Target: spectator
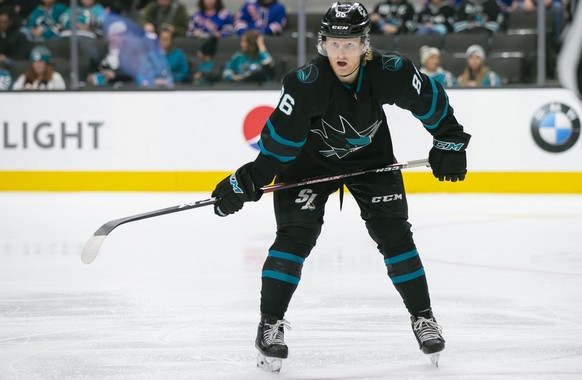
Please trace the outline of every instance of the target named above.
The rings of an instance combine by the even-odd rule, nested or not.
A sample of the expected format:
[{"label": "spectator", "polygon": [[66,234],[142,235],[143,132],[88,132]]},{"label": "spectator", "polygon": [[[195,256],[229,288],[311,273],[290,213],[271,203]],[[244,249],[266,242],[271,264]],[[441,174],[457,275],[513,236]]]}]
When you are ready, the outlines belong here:
[{"label": "spectator", "polygon": [[30,13],[40,2],[40,0],[0,0],[0,8],[8,8],[13,9],[14,13],[15,24],[21,27],[25,25],[27,17]]},{"label": "spectator", "polygon": [[[109,24],[104,26],[106,33],[108,48],[106,56],[99,62],[96,72],[89,74],[87,81],[88,85],[99,86],[103,86],[112,83],[117,83],[115,86],[131,81],[133,79],[132,75],[124,70],[121,66],[121,50],[123,42],[123,34],[127,29],[126,24],[122,21],[114,21]],[[106,16],[111,19],[114,16]]]},{"label": "spectator", "polygon": [[45,46],[37,46],[31,51],[29,59],[31,61],[31,65],[29,69],[19,77],[13,85],[13,90],[65,90],[66,86],[65,82],[61,74],[55,71],[51,63],[51,51]]},{"label": "spectator", "polygon": [[159,33],[159,42],[170,67],[174,83],[190,81],[190,70],[188,61],[184,52],[180,49],[173,46],[173,34],[169,29],[165,28]]},{"label": "spectator", "polygon": [[220,74],[217,75],[215,68],[214,56],[216,52],[218,41],[217,37],[211,37],[204,41],[197,53],[200,62],[197,67],[196,71],[193,76],[193,82],[195,85],[210,84],[220,79]]},{"label": "spectator", "polygon": [[33,41],[40,41],[49,40],[58,37],[63,28],[63,16],[67,10],[67,8],[64,4],[55,2],[57,0],[41,0],[41,4],[34,9],[28,18],[25,30],[29,39]]},{"label": "spectator", "polygon": [[0,91],[7,91],[11,89],[12,85],[12,78],[10,74],[11,73],[6,70],[2,69],[2,67],[0,67]]},{"label": "spectator", "polygon": [[188,14],[185,6],[178,0],[157,0],[146,5],[142,11],[143,12],[142,23],[145,31],[149,33],[159,33],[164,28],[169,28],[175,36],[185,36],[188,26]]},{"label": "spectator", "polygon": [[0,66],[8,67],[14,59],[26,59],[29,49],[29,44],[27,38],[19,31],[19,27],[16,23],[16,16],[15,12],[12,8],[5,6],[0,7]]},{"label": "spectator", "polygon": [[483,32],[492,34],[498,32],[503,21],[503,15],[501,8],[496,0],[464,0],[459,5],[454,26],[454,31],[458,33],[483,33]]},{"label": "spectator", "polygon": [[[133,1],[115,0],[99,0],[100,4],[105,8],[106,14],[123,15],[127,8],[126,7],[130,8],[134,6]],[[105,29],[105,26],[102,28]]]},{"label": "spectator", "polygon": [[24,25],[28,17],[35,8],[40,4],[40,0],[6,0],[5,3],[13,3],[16,11],[18,15],[22,22],[20,25]]},{"label": "spectator", "polygon": [[461,76],[458,77],[458,84],[462,87],[499,87],[501,84],[501,80],[497,74],[484,65],[485,57],[485,50],[479,45],[470,45],[466,52],[467,63],[464,71]]},{"label": "spectator", "polygon": [[215,37],[228,36],[233,33],[234,28],[232,16],[229,10],[224,7],[222,0],[199,0],[198,5],[198,9],[192,16],[190,20],[188,29],[187,36],[192,37],[204,37],[213,36]]},{"label": "spectator", "polygon": [[[95,0],[80,0],[77,10],[77,21],[76,25],[78,34],[92,38],[95,38],[103,34],[102,28],[105,15],[105,8]],[[69,9],[63,16],[63,24],[66,31],[60,34],[64,36],[70,35],[71,23],[71,13]]]},{"label": "spectator", "polygon": [[415,15],[416,35],[440,35],[442,36],[455,30],[453,27],[455,15],[455,10],[447,0],[429,0],[421,11]]},{"label": "spectator", "polygon": [[16,11],[16,5],[14,1],[15,0],[0,0],[0,8],[4,8],[7,7],[12,9]]},{"label": "spectator", "polygon": [[440,83],[443,87],[448,88],[456,86],[456,78],[452,73],[443,69],[440,65],[440,51],[437,47],[422,46],[420,49],[420,58],[421,66],[420,71]]},{"label": "spectator", "polygon": [[267,50],[264,41],[264,36],[256,30],[248,30],[240,37],[240,44],[241,50],[235,53],[229,61],[225,65],[223,72],[223,77],[226,81],[241,82],[262,82],[272,80],[273,74],[274,62],[272,57]]},{"label": "spectator", "polygon": [[150,33],[146,34],[143,28],[126,18],[120,16],[113,12],[106,14],[104,28],[108,43],[108,55],[99,63],[98,71],[88,76],[88,83],[94,85],[102,85],[113,82],[115,88],[126,82],[133,80],[138,87],[153,88],[173,88],[173,80],[168,62],[156,38]]},{"label": "spectator", "polygon": [[241,36],[248,30],[253,29],[264,35],[278,35],[282,33],[287,23],[287,18],[285,6],[281,4],[276,0],[248,0],[241,8],[236,15],[234,25],[236,33]]},{"label": "spectator", "polygon": [[415,29],[414,23],[415,9],[408,0],[386,0],[375,5],[373,11],[370,15],[371,24],[372,28],[370,32],[375,33],[390,35],[405,34],[410,32]]},{"label": "spectator", "polygon": [[[546,10],[550,13],[551,17],[553,41],[558,44],[563,29],[564,21],[564,8],[561,0],[544,0]],[[537,6],[537,2],[534,0],[513,0],[509,12],[536,12]]]},{"label": "spectator", "polygon": [[120,6],[121,8],[118,13],[124,17],[128,18],[135,22],[137,22],[140,18],[139,14],[144,7],[153,0],[120,0]]},{"label": "spectator", "polygon": [[14,0],[0,0],[0,9],[9,9],[13,11],[13,14],[17,14],[19,10],[19,8],[17,4],[16,4]]}]

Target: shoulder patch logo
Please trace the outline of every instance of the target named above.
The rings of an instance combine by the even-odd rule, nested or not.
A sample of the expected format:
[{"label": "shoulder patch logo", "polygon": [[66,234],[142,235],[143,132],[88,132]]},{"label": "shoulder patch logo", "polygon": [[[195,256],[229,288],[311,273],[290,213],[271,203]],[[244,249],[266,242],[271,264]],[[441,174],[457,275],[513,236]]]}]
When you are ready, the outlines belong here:
[{"label": "shoulder patch logo", "polygon": [[383,55],[382,58],[382,65],[383,69],[391,71],[397,71],[401,69],[403,64],[403,62],[402,57],[394,55]]},{"label": "shoulder patch logo", "polygon": [[298,80],[303,83],[308,84],[315,82],[318,77],[319,73],[317,68],[318,67],[313,64],[309,64],[309,65],[303,67],[298,70],[296,75],[297,75]]}]

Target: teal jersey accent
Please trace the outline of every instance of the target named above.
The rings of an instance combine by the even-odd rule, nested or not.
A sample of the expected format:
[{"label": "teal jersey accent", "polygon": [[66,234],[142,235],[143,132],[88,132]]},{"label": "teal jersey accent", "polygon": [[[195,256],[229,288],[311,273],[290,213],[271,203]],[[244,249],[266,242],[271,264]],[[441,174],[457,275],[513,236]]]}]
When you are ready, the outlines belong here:
[{"label": "teal jersey accent", "polygon": [[54,5],[47,9],[41,6],[36,7],[31,13],[28,18],[27,25],[26,25],[28,29],[36,28],[40,27],[43,28],[42,37],[45,39],[50,39],[58,36],[63,28],[63,21],[65,21],[65,15],[68,9],[64,4],[56,3]]}]

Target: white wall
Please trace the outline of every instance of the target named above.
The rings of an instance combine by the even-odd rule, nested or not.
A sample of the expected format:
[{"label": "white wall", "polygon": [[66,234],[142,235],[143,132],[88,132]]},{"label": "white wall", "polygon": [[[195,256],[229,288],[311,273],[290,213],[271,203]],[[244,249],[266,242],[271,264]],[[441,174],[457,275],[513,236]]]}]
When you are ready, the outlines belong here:
[{"label": "white wall", "polygon": [[[0,93],[0,171],[84,170],[95,171],[228,171],[255,157],[257,151],[250,146],[243,134],[243,124],[251,109],[262,106],[276,107],[279,91],[195,91],[191,92],[154,92]],[[560,153],[551,153],[537,146],[532,134],[532,122],[539,109],[547,105],[560,103],[571,108],[570,115],[582,116],[582,104],[570,92],[560,89],[493,89],[489,90],[449,90],[450,101],[459,120],[473,136],[468,152],[471,171],[528,172],[544,171],[563,172],[582,172],[582,141],[578,141],[569,149]],[[401,161],[426,157],[431,145],[431,137],[410,113],[393,107],[387,107],[397,156]]]}]

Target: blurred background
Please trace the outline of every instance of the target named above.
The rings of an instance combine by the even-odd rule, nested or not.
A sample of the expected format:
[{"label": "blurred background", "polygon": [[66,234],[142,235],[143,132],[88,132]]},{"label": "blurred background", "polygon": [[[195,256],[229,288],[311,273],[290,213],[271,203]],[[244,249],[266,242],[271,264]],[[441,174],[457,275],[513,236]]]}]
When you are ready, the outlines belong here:
[{"label": "blurred background", "polygon": [[[264,85],[276,85],[287,71],[304,63],[317,53],[316,46],[320,20],[332,2],[320,0],[149,0],[3,0],[0,5],[0,61],[2,89],[22,90],[26,85],[17,81],[31,66],[32,59],[47,63],[53,71],[63,77],[64,85],[57,79],[59,89],[173,88],[208,86],[230,87],[237,82]],[[401,53],[428,72],[435,72],[439,66],[449,76],[441,81],[448,87],[557,85],[556,60],[576,6],[577,0],[545,0],[540,8],[534,0],[387,0],[363,2],[372,17],[372,47]],[[492,78],[474,83],[461,79],[465,72],[469,46],[480,46],[477,53]],[[251,55],[241,50],[241,38],[251,39]],[[146,68],[135,65],[149,53],[148,75],[143,73]],[[257,38],[269,56],[256,57]],[[258,31],[258,35],[242,36],[249,30]],[[143,36],[149,43],[137,43]]]}]

